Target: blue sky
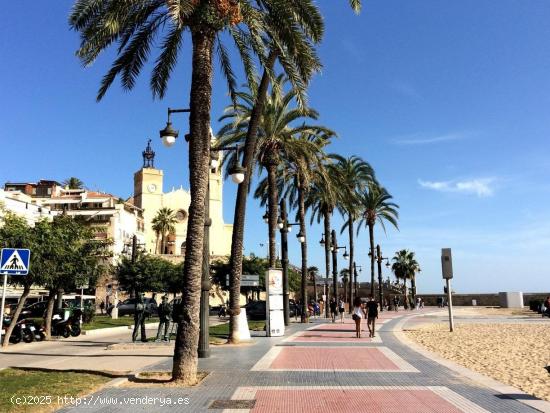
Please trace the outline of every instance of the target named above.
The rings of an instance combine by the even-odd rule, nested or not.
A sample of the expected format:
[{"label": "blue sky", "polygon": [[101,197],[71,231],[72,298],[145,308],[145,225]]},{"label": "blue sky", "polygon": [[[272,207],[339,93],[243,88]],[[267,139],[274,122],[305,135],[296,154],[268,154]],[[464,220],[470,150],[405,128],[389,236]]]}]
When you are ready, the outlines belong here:
[{"label": "blue sky", "polygon": [[[311,106],[321,113],[320,123],[337,131],[341,137],[331,145],[330,152],[362,156],[372,164],[379,178],[400,205],[400,231],[375,229],[385,256],[405,247],[415,251],[423,269],[418,282],[420,292],[441,292],[440,247],[452,247],[455,271],[454,288],[457,292],[536,291],[550,289],[547,259],[550,249],[550,162],[549,153],[550,61],[550,2],[542,0],[483,0],[445,1],[367,0],[360,16],[355,16],[344,1],[319,1],[326,19],[326,36],[319,49],[324,71],[313,80],[309,93]],[[100,57],[91,68],[84,69],[73,55],[79,43],[77,34],[68,30],[67,17],[72,1],[39,2],[24,0],[5,4],[0,19],[0,140],[3,155],[0,182],[79,177],[90,187],[126,197],[131,194],[133,173],[141,167],[141,152],[148,137],[154,140],[158,166],[165,171],[166,188],[188,186],[186,146],[181,142],[169,151],[161,146],[157,133],[166,120],[166,107],[187,106],[190,75],[189,42],[187,38],[165,100],[153,101],[148,86],[148,72],[144,72],[133,91],[125,93],[117,82],[100,104],[94,101],[99,82],[113,58],[112,51]],[[267,233],[257,201],[249,200],[245,251],[264,255]],[[228,102],[224,80],[216,69],[212,115],[216,120]],[[310,264],[323,268],[323,253],[319,245],[321,227],[310,228]],[[225,220],[232,221],[235,189],[229,181],[225,187]],[[357,243],[357,262],[367,269],[367,233],[361,233]],[[291,261],[299,263],[299,244],[290,236]],[[176,119],[179,130],[187,130],[186,117]]]}]

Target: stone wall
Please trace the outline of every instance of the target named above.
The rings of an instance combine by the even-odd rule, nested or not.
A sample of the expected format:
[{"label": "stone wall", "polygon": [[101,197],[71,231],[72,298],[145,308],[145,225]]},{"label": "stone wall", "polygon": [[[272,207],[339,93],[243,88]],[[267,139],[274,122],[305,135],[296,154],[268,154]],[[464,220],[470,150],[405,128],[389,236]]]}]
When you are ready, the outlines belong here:
[{"label": "stone wall", "polygon": [[[478,306],[500,306],[500,301],[498,292],[493,294],[453,294],[453,305],[460,306],[472,306],[472,300],[476,300]],[[425,301],[425,305],[432,306],[437,305],[437,297],[446,297],[446,294],[417,294]],[[531,299],[539,299],[544,300],[550,293],[523,293],[524,302],[524,306],[528,306]]]}]

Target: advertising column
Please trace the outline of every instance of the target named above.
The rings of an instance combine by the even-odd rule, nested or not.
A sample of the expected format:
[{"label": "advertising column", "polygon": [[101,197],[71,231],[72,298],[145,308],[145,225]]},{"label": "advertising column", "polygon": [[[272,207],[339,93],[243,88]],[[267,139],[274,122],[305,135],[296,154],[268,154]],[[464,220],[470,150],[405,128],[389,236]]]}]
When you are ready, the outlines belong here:
[{"label": "advertising column", "polygon": [[267,327],[266,325],[267,336],[275,337],[278,336],[283,336],[285,331],[283,304],[283,284],[282,269],[268,269],[266,276],[266,287],[267,291],[266,310],[266,317]]}]

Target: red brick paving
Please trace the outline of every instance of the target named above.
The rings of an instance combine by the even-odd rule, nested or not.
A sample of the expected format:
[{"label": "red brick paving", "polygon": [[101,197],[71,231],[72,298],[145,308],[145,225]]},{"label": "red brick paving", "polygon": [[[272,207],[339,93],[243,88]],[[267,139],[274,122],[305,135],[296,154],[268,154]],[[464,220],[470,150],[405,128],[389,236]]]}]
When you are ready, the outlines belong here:
[{"label": "red brick paving", "polygon": [[309,330],[311,331],[306,331],[297,336],[293,337],[290,341],[297,342],[346,342],[350,341],[357,342],[370,342],[373,340],[368,337],[368,333],[363,332],[361,338],[356,338],[355,331],[351,332],[343,331],[323,331]]},{"label": "red brick paving", "polygon": [[318,348],[304,347],[284,347],[270,365],[270,369],[281,369],[296,370],[296,369],[309,370],[399,370],[399,367],[377,348],[359,348],[355,349],[343,348],[330,348],[322,347]]},{"label": "red brick paving", "polygon": [[401,413],[460,413],[461,411],[441,397],[430,390],[353,390],[343,388],[339,389],[323,389],[307,390],[303,389],[291,390],[287,389],[281,390],[263,390],[259,389],[256,393],[256,401],[255,408],[251,411],[255,413],[289,413],[294,412],[301,413],[305,412],[324,413],[352,412]]}]

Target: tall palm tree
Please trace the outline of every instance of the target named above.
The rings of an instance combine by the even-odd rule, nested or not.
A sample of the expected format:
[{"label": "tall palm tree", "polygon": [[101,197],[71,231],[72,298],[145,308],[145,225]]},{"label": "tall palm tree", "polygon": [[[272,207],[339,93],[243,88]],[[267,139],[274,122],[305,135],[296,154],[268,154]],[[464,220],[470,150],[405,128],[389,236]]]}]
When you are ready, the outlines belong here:
[{"label": "tall palm tree", "polygon": [[[340,212],[346,219],[341,229],[341,233],[348,229],[349,247],[349,262],[348,273],[353,275],[354,249],[354,222],[361,216],[362,210],[359,194],[366,190],[369,184],[375,181],[375,176],[373,168],[368,163],[358,156],[353,156],[346,158],[340,156],[336,156],[337,163],[336,167],[339,179],[339,189],[338,208]],[[344,302],[349,298],[349,311],[352,312],[353,294],[352,284],[350,283],[349,297],[347,293],[347,283],[344,288]]]},{"label": "tall palm tree", "polygon": [[[240,299],[240,276],[242,269],[244,230],[247,196],[249,192],[254,160],[257,144],[257,132],[268,90],[271,72],[278,57],[281,65],[287,74],[292,74],[286,69],[291,61],[281,58],[285,54],[276,46],[277,42],[271,42],[270,47],[270,52],[264,64],[264,71],[258,87],[250,89],[257,90],[250,111],[250,118],[240,119],[246,132],[244,139],[243,160],[243,166],[247,172],[244,180],[238,188],[235,204],[230,261],[230,317],[231,332],[228,340],[234,342],[238,341],[237,334],[238,329],[237,322],[240,309],[239,305]],[[322,28],[321,21],[313,10],[309,10],[307,15],[311,16],[308,33],[314,42],[320,41],[320,33]],[[315,70],[315,61],[309,60],[307,53],[297,55],[296,60],[304,60],[304,64],[297,65],[304,67],[311,66],[311,70]],[[359,13],[361,6],[360,0],[349,0],[349,4],[355,12]],[[253,86],[253,83],[249,77],[249,84]],[[312,23],[317,21],[317,26]]]},{"label": "tall palm tree", "polygon": [[[323,147],[329,143],[329,137],[335,134],[326,128],[318,127],[314,133],[301,133],[299,137],[292,138],[285,143],[288,148],[280,156],[280,164],[278,165],[275,179],[277,192],[282,194],[282,198],[288,198],[291,206],[297,210],[296,218],[301,228],[297,235],[301,243],[301,291],[303,307],[301,321],[307,323],[307,282],[308,278],[307,255],[307,234],[305,217],[306,213],[306,199],[311,187],[311,180],[314,175],[313,171],[320,171],[324,157]],[[263,201],[271,199],[271,188],[269,176],[260,182],[254,195]]]},{"label": "tall palm tree", "polygon": [[84,187],[84,183],[79,178],[75,177],[70,177],[62,182],[63,186],[69,189],[83,189]]},{"label": "tall palm tree", "polygon": [[419,265],[415,258],[414,254],[415,253],[405,249],[396,252],[393,258],[392,270],[399,281],[399,279],[403,280],[403,284],[404,300],[405,308],[410,308],[411,303],[409,303],[408,296],[408,290],[406,281],[411,280],[415,276],[415,272],[419,269]]},{"label": "tall palm tree", "polygon": [[[125,90],[132,89],[158,37],[164,36],[160,43],[160,52],[153,66],[150,84],[154,97],[164,97],[171,73],[176,66],[185,31],[190,31],[192,50],[192,66],[189,127],[190,131],[189,158],[191,197],[186,245],[186,258],[183,268],[184,287],[183,296],[183,317],[178,326],[173,365],[173,379],[186,384],[195,383],[198,359],[197,353],[199,326],[200,280],[203,250],[206,190],[208,181],[210,154],[210,116],[212,89],[213,53],[217,51],[230,93],[234,97],[236,80],[225,44],[222,39],[232,38],[249,79],[255,75],[252,54],[257,55],[262,65],[266,63],[267,47],[266,36],[277,43],[281,64],[291,80],[295,89],[303,92],[317,60],[311,41],[318,32],[320,16],[315,5],[311,1],[277,0],[128,0],[76,0],[69,19],[70,27],[81,33],[81,44],[77,54],[85,65],[90,65],[102,51],[117,43],[117,57],[102,81],[97,97],[100,101],[119,74]],[[358,6],[356,0],[350,4]]]},{"label": "tall palm tree", "polygon": [[359,223],[358,230],[364,224],[369,230],[370,251],[369,253],[371,264],[371,295],[375,297],[374,281],[375,283],[375,260],[374,231],[374,226],[378,221],[385,232],[385,222],[388,222],[398,229],[397,219],[398,221],[398,210],[399,206],[391,201],[392,197],[385,188],[381,186],[376,182],[370,182],[367,188],[360,196],[363,213]]},{"label": "tall palm tree", "polygon": [[312,182],[312,188],[306,200],[306,208],[311,210],[311,218],[310,225],[316,220],[319,224],[323,219],[323,226],[324,230],[321,242],[325,251],[325,282],[326,292],[325,317],[329,318],[329,305],[330,287],[327,280],[331,277],[331,253],[330,249],[331,229],[331,219],[333,212],[337,205],[338,186],[340,182],[334,160],[334,155],[328,155],[324,161],[322,168],[316,170]]},{"label": "tall palm tree", "polygon": [[173,210],[167,207],[162,207],[164,208],[159,209],[156,214],[152,220],[152,228],[157,235],[157,240],[160,234],[161,241],[160,248],[160,254],[166,254],[166,237],[171,233],[175,232],[175,224],[177,223],[177,219],[175,214]]},{"label": "tall palm tree", "polygon": [[[267,171],[268,198],[261,202],[268,205],[269,264],[273,268],[276,264],[276,232],[278,216],[278,204],[277,169],[282,159],[291,157],[293,153],[299,153],[301,146],[295,138],[302,133],[311,134],[330,132],[325,128],[298,123],[303,122],[307,119],[316,119],[318,115],[316,111],[308,108],[301,109],[293,106],[297,98],[297,92],[293,89],[284,93],[285,78],[281,74],[273,83],[270,94],[267,98],[263,106],[261,119],[258,125],[257,142],[255,160],[259,166],[259,172]],[[229,106],[220,121],[229,121],[223,125],[218,134],[221,146],[246,141],[247,131],[246,120],[250,119],[254,110],[254,91],[237,92],[238,103],[237,107]],[[230,340],[235,341],[232,334],[237,334],[236,327],[236,316],[239,312],[239,290],[231,287],[230,294],[230,316]],[[227,157],[227,162],[232,163],[236,154]]]},{"label": "tall palm tree", "polygon": [[307,270],[310,275],[313,282],[313,291],[314,301],[317,302],[318,297],[317,290],[317,286],[316,282],[317,280],[317,276],[319,272],[319,269],[315,266],[309,266]]}]

